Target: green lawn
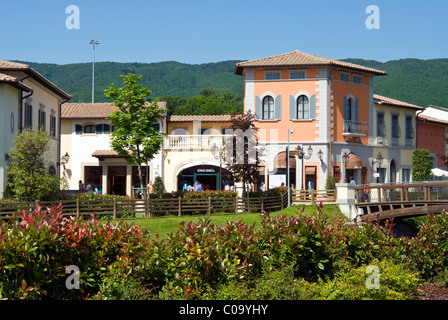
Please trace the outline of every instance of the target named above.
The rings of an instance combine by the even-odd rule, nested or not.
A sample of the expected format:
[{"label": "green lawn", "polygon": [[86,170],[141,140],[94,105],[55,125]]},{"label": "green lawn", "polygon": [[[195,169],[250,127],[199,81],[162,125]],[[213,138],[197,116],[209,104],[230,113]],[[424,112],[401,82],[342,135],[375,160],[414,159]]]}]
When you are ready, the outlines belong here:
[{"label": "green lawn", "polygon": [[[147,219],[139,218],[141,219],[127,219],[127,223],[134,223],[140,225],[144,228],[152,231],[152,235],[158,234],[162,237],[177,230],[178,226],[181,221],[196,221],[201,218],[208,217],[213,224],[220,225],[224,224],[228,221],[235,220],[241,220],[245,223],[259,225],[261,221],[261,215],[258,213],[247,213],[245,214],[223,214],[199,215],[176,217],[175,216],[151,218]],[[300,212],[304,208],[303,214],[307,216],[317,215],[316,205],[303,206],[305,205],[300,205],[298,206],[292,206],[288,208],[270,213],[271,216],[275,216],[281,214],[292,215],[296,214],[296,211]],[[340,212],[338,205],[325,205],[322,212],[325,217],[340,219],[346,217]]]}]

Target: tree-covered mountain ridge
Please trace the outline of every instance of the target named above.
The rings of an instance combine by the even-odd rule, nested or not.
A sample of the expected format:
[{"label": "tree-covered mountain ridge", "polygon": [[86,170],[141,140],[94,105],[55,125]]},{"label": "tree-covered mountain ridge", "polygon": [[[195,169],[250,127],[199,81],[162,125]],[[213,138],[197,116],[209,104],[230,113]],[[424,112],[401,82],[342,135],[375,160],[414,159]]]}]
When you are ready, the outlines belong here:
[{"label": "tree-covered mountain ridge", "polygon": [[[107,101],[103,91],[113,83],[120,87],[122,83],[120,75],[132,72],[143,76],[142,84],[149,87],[155,97],[171,97],[176,96],[186,98],[199,95],[202,89],[212,87],[220,92],[227,90],[242,96],[244,91],[243,77],[234,74],[234,69],[239,60],[228,60],[219,62],[199,64],[189,64],[172,61],[149,63],[95,62],[95,102]],[[448,95],[448,58],[423,60],[411,58],[381,62],[373,60],[355,59],[351,58],[341,60],[386,71],[388,75],[375,77],[374,88],[374,93],[422,106],[433,105],[448,107],[447,99]],[[28,62],[19,61],[29,65],[72,96],[71,102],[91,102],[92,74],[92,63],[56,64]]]}]

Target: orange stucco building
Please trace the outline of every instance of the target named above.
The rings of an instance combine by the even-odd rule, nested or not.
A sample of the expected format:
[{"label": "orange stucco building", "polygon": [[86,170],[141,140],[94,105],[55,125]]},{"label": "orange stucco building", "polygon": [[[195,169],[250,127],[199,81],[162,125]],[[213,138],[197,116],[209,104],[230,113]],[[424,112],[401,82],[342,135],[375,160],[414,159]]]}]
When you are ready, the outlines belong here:
[{"label": "orange stucco building", "polygon": [[[385,143],[376,138],[379,133],[375,125],[377,121],[377,109],[373,91],[373,80],[375,76],[385,76],[387,72],[341,61],[322,57],[298,51],[239,63],[235,67],[235,74],[244,76],[245,89],[244,98],[245,112],[250,111],[256,114],[256,125],[259,129],[259,140],[265,143],[267,153],[264,159],[266,168],[265,173],[276,181],[276,175],[286,175],[285,168],[275,164],[285,163],[286,147],[295,152],[289,155],[296,161],[290,161],[290,181],[298,188],[324,189],[328,175],[336,175],[341,182],[347,182],[351,175],[358,184],[375,181],[373,173],[387,171],[383,179],[393,181],[401,178],[401,169],[410,170],[410,166],[406,163],[406,168],[401,166],[401,159],[407,158],[401,151],[408,151],[415,147],[415,139],[390,139],[395,145]],[[423,108],[403,103],[385,103],[382,107],[388,106],[387,116],[391,115],[391,124],[395,135],[400,122],[409,131],[415,130],[415,111]],[[376,168],[375,161],[377,153],[382,151],[386,162]],[[410,122],[406,118],[409,113],[413,117]],[[299,149],[305,151],[302,155]],[[283,161],[277,160],[283,157]]]}]

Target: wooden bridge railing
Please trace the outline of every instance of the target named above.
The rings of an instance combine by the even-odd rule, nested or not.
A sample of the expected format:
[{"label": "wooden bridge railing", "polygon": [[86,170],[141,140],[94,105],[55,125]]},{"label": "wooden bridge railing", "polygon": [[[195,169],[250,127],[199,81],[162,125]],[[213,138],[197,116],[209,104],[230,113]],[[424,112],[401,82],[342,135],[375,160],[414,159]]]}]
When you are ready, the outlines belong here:
[{"label": "wooden bridge railing", "polygon": [[369,219],[380,213],[381,219],[396,217],[413,216],[425,214],[433,212],[440,212],[448,209],[448,181],[437,181],[433,182],[419,182],[396,184],[378,184],[355,186],[355,204],[362,219]]},{"label": "wooden bridge railing", "polygon": [[296,190],[291,193],[292,202],[295,203],[299,202],[308,203],[314,204],[322,202],[327,202],[332,203],[336,201],[336,190]]},{"label": "wooden bridge railing", "polygon": [[357,186],[355,188],[355,199],[357,204],[365,203],[398,202],[420,201],[443,200],[448,201],[448,181],[437,181],[433,182],[419,182],[396,184],[376,184]]}]

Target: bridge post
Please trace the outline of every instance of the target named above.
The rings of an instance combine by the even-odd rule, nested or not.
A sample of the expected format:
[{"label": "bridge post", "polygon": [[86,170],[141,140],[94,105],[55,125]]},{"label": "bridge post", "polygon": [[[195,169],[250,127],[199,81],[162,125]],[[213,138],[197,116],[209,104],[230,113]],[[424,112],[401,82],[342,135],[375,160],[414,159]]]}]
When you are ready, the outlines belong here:
[{"label": "bridge post", "polygon": [[355,184],[349,183],[336,183],[336,192],[337,196],[336,203],[339,207],[342,213],[344,213],[349,219],[353,220],[358,214],[357,210],[355,206]]}]

